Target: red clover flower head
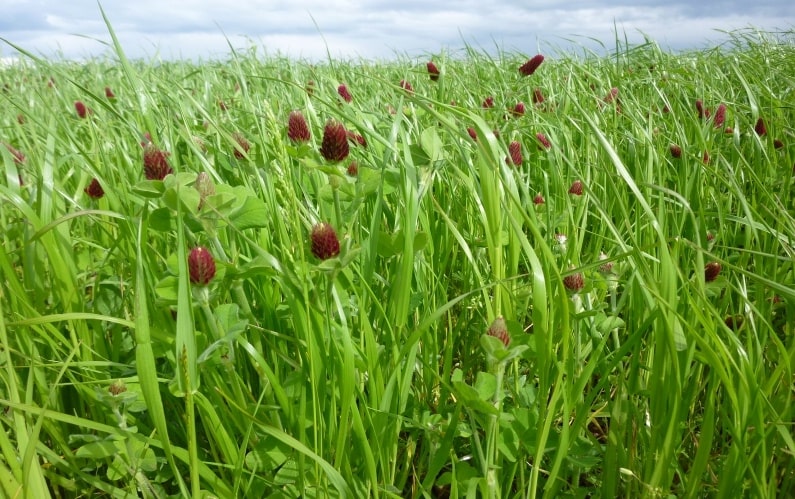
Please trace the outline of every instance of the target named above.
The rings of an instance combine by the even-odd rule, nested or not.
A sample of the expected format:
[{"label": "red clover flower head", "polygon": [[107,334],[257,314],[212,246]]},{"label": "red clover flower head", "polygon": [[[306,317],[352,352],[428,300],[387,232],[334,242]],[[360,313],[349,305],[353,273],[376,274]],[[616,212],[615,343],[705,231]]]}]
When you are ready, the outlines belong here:
[{"label": "red clover flower head", "polygon": [[544,55],[538,54],[519,67],[519,71],[521,75],[526,76],[531,76],[538,68],[544,60]]},{"label": "red clover flower head", "polygon": [[699,119],[703,119],[705,116],[705,110],[703,106],[703,102],[699,99],[698,98],[695,102],[695,106],[697,110]]},{"label": "red clover flower head", "polygon": [[726,108],[725,104],[721,103],[717,108],[714,116],[713,123],[714,128],[722,128],[725,122],[726,114]]},{"label": "red clover flower head", "polygon": [[104,195],[104,191],[99,182],[97,178],[93,178],[89,184],[84,190],[84,191],[90,198],[95,199],[101,199]]},{"label": "red clover flower head", "polygon": [[199,246],[192,249],[188,256],[188,266],[191,284],[201,286],[207,286],[216,274],[216,267],[214,259],[212,255],[207,248]]},{"label": "red clover flower head", "polygon": [[482,107],[485,109],[493,108],[494,104],[494,100],[493,96],[489,96],[482,102]]},{"label": "red clover flower head", "polygon": [[87,107],[82,101],[75,101],[74,106],[77,114],[79,118],[83,119],[87,117],[91,112]]},{"label": "red clover flower head", "polygon": [[546,149],[550,149],[551,147],[551,143],[545,134],[544,134],[540,132],[536,134],[536,137],[542,147]]},{"label": "red clover flower head", "polygon": [[584,275],[580,272],[575,272],[570,274],[563,278],[563,282],[566,289],[574,293],[580,292],[584,286]]},{"label": "red clover flower head", "polygon": [[579,180],[575,180],[571,185],[568,191],[568,193],[573,195],[580,196],[583,194],[583,185],[581,181]]},{"label": "red clover flower head", "polygon": [[320,153],[326,160],[336,162],[344,160],[349,154],[348,136],[345,127],[340,123],[334,120],[330,120],[325,124],[322,142],[320,149]]},{"label": "red clover flower head", "polygon": [[612,272],[614,265],[613,261],[608,261],[608,256],[604,252],[600,252],[599,257],[599,261],[604,261],[599,267],[599,272],[604,274],[608,274]]},{"label": "red clover flower head", "polygon": [[489,327],[487,331],[488,335],[499,339],[507,349],[511,341],[510,335],[507,328],[506,322],[502,316],[498,316],[492,323]]},{"label": "red clover flower head", "polygon": [[754,129],[757,135],[762,136],[766,134],[767,132],[766,126],[763,118],[759,117],[755,125]]},{"label": "red clover flower head", "polygon": [[670,153],[673,158],[680,158],[682,154],[682,150],[680,146],[676,144],[670,144],[669,149]]},{"label": "red clover flower head", "polygon": [[111,99],[111,100],[116,98],[116,96],[114,92],[112,91],[111,87],[107,86],[105,88],[105,92],[106,98]]},{"label": "red clover flower head", "polygon": [[706,264],[704,272],[705,282],[712,282],[717,278],[721,271],[721,266],[719,262],[714,261]]},{"label": "red clover flower head", "polygon": [[200,196],[200,201],[198,207],[199,211],[203,206],[207,197],[215,194],[215,186],[211,178],[206,172],[203,171],[198,174],[194,184],[194,187],[198,192]]},{"label": "red clover flower head", "polygon": [[250,151],[251,146],[247,139],[239,132],[235,132],[232,136],[236,144],[235,143],[233,154],[236,159],[245,159]]},{"label": "red clover flower head", "polygon": [[400,87],[410,94],[413,94],[414,90],[412,86],[409,82],[405,80],[401,80],[400,83]]},{"label": "red clover flower head", "polygon": [[340,253],[340,245],[338,237],[333,227],[329,224],[325,222],[321,222],[312,227],[311,238],[311,250],[314,256],[322,261],[336,256]]},{"label": "red clover flower head", "polygon": [[545,203],[545,199],[541,193],[537,193],[533,199],[533,203],[537,206],[542,205]]},{"label": "red clover flower head", "polygon": [[346,131],[346,135],[349,141],[356,145],[367,148],[367,143],[365,138],[361,134],[351,131]]},{"label": "red clover flower head", "polygon": [[438,68],[433,61],[429,61],[426,66],[429,74],[429,76],[432,81],[438,81],[440,73],[439,69]]},{"label": "red clover flower head", "polygon": [[25,162],[26,158],[25,154],[8,144],[3,144],[9,152],[10,152],[14,159],[14,164],[20,165]]},{"label": "red clover flower head", "polygon": [[514,107],[512,111],[512,114],[517,117],[523,116],[525,112],[525,104],[522,102],[518,102]]},{"label": "red clover flower head", "polygon": [[297,143],[308,142],[311,137],[308,125],[302,113],[298,110],[294,110],[290,112],[288,119],[288,128],[287,133],[288,137],[292,142]]},{"label": "red clover flower head", "polygon": [[346,85],[344,84],[340,84],[337,89],[338,93],[343,100],[348,103],[352,102],[352,96],[349,91]]},{"label": "red clover flower head", "polygon": [[509,153],[509,157],[506,157],[506,162],[508,165],[519,166],[522,164],[523,160],[521,149],[521,144],[517,141],[512,141],[509,145],[508,149]]},{"label": "red clover flower head", "polygon": [[545,100],[545,99],[542,92],[540,88],[535,88],[533,91],[533,103],[536,104],[542,104]]},{"label": "red clover flower head", "polygon": [[162,150],[150,142],[144,146],[143,160],[145,177],[149,180],[163,180],[169,174],[174,172],[167,159],[170,153]]}]

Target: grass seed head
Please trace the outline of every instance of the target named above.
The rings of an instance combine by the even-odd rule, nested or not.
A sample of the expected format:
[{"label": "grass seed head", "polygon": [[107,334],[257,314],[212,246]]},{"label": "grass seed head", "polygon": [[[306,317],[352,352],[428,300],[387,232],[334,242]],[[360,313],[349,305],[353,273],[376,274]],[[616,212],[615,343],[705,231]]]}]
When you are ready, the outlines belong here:
[{"label": "grass seed head", "polygon": [[338,162],[344,160],[349,154],[348,134],[344,126],[340,123],[334,120],[330,120],[325,124],[322,142],[320,149],[320,153],[327,161]]},{"label": "grass seed head", "polygon": [[521,75],[526,76],[531,76],[538,68],[544,60],[544,56],[540,54],[537,54],[519,67],[519,71]]},{"label": "grass seed head", "polygon": [[188,256],[188,266],[191,283],[200,286],[205,286],[209,284],[216,274],[216,265],[213,257],[207,248],[199,246],[192,249]]},{"label": "grass seed head", "polygon": [[314,256],[322,261],[336,256],[340,253],[340,245],[338,237],[333,227],[329,224],[325,222],[320,222],[313,227],[311,234],[311,250]]}]

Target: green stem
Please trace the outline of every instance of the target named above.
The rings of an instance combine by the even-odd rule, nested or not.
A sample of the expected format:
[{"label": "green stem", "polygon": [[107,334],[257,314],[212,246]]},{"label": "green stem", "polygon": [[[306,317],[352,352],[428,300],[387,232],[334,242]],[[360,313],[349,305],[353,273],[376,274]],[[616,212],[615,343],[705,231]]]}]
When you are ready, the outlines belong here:
[{"label": "green stem", "polygon": [[503,397],[503,382],[506,362],[501,361],[496,363],[496,385],[493,400],[493,404],[498,413],[489,417],[489,422],[487,448],[487,480],[490,497],[495,498],[501,497],[500,486],[497,475],[499,456],[498,450],[499,436],[499,423],[501,414]]},{"label": "green stem", "polygon": [[339,231],[343,225],[343,221],[341,213],[341,205],[338,191],[338,187],[334,186],[332,188],[333,194],[335,214],[336,222],[336,226]]}]

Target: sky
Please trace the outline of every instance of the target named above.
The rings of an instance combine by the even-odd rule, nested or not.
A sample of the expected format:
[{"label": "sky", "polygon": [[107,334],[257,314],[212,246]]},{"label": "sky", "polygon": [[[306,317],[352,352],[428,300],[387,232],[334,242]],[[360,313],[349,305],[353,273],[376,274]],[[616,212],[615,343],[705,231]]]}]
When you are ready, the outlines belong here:
[{"label": "sky", "polygon": [[[421,57],[444,52],[455,56],[466,46],[493,54],[502,51],[523,54],[583,53],[590,50],[600,53],[615,48],[616,33],[631,44],[642,43],[646,36],[668,51],[713,47],[728,37],[721,31],[734,30],[787,31],[791,40],[795,31],[795,2],[788,0],[723,1],[631,0],[604,1],[498,0],[403,0],[395,3],[382,0],[184,0],[106,0],[101,4],[128,58],[161,59],[223,60],[229,58],[230,46],[245,52],[256,47],[257,53],[317,61],[328,58],[386,60],[398,57]],[[111,55],[109,34],[96,0],[0,0],[0,57],[6,61],[19,55],[13,45],[39,56],[75,60]]]}]

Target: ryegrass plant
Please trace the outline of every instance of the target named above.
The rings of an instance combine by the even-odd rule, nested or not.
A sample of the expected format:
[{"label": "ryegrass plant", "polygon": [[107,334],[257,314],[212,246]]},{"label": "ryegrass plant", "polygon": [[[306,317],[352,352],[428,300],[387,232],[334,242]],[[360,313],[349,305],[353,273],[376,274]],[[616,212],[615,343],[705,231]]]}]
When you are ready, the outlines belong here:
[{"label": "ryegrass plant", "polygon": [[[429,61],[309,63],[237,53],[227,62],[128,61],[114,37],[116,58],[74,63],[28,57],[1,72],[0,152],[0,281],[0,497],[69,497],[100,494],[116,497],[530,497],[789,496],[795,493],[795,443],[792,438],[795,311],[793,166],[795,49],[790,38],[738,31],[725,47],[680,54],[663,52],[652,42],[634,47],[619,45],[610,57],[549,56],[529,77],[519,72],[528,57],[504,52],[497,59],[470,49],[462,59],[438,53]],[[323,127],[332,122],[345,128],[344,142],[326,145]],[[205,270],[211,257],[215,271],[191,282],[198,246]],[[159,151],[157,170],[169,175],[144,175],[145,154]],[[307,123],[301,130],[287,122],[297,109]],[[347,103],[337,92],[343,83],[353,98]],[[721,124],[705,111],[720,108]]]}]

